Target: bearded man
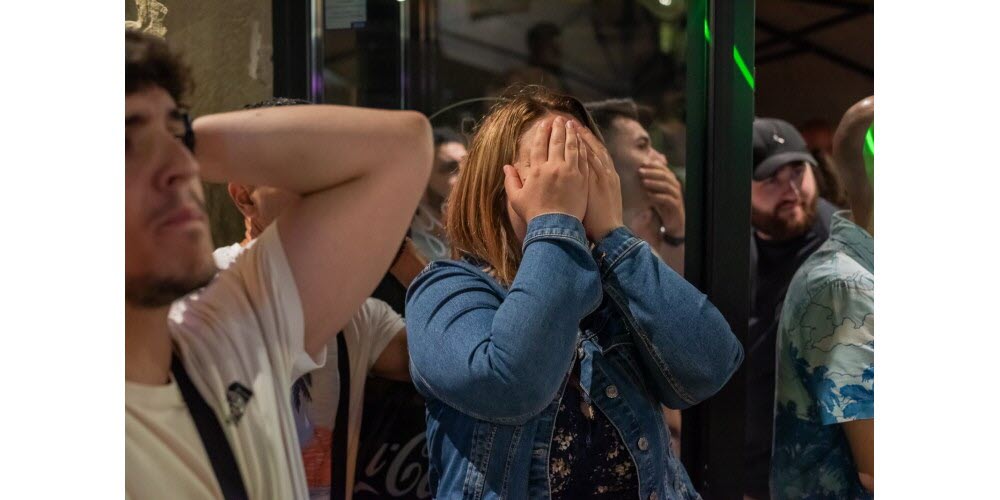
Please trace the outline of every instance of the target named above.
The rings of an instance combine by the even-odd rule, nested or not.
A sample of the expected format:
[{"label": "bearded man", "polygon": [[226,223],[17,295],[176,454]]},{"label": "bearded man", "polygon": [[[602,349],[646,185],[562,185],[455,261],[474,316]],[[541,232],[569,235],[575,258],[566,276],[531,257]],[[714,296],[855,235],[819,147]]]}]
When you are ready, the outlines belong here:
[{"label": "bearded man", "polygon": [[769,498],[768,481],[772,445],[775,380],[775,352],[777,328],[789,283],[799,266],[828,239],[831,217],[837,208],[819,196],[813,169],[817,167],[817,161],[809,152],[801,134],[789,122],[772,118],[756,118],[753,125],[753,168],[751,192],[751,311],[746,352],[747,385],[745,467],[747,485],[745,493],[753,499]]}]

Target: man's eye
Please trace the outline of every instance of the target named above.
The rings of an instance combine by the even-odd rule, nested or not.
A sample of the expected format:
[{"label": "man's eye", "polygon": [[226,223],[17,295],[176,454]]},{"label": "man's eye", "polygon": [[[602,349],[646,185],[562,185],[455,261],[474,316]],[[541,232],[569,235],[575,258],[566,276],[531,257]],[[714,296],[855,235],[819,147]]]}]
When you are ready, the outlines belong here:
[{"label": "man's eye", "polygon": [[459,162],[455,161],[450,161],[442,164],[439,170],[443,173],[454,173],[458,171],[459,167]]}]

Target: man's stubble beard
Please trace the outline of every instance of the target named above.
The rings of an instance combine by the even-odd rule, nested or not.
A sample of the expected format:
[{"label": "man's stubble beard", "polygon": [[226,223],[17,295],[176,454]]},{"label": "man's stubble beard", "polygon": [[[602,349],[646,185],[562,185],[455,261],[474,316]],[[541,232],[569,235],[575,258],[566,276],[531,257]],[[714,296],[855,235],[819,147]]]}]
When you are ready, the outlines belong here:
[{"label": "man's stubble beard", "polygon": [[208,262],[199,269],[193,271],[182,277],[174,277],[150,275],[135,277],[126,276],[125,285],[125,298],[127,303],[139,308],[156,308],[169,305],[176,300],[209,284],[218,271],[213,259],[209,257]]},{"label": "man's stubble beard", "polygon": [[812,197],[811,201],[803,204],[804,217],[797,223],[788,223],[776,214],[781,205],[775,207],[770,214],[751,207],[752,226],[757,231],[764,234],[777,241],[789,240],[800,236],[807,232],[814,223],[816,218],[818,195]]}]

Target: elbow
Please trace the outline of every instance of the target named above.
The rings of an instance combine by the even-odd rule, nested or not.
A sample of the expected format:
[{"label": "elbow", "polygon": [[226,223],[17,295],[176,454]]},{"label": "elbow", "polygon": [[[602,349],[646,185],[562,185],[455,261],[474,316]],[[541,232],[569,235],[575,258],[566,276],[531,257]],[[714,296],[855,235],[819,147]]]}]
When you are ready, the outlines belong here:
[{"label": "elbow", "polygon": [[397,164],[406,166],[408,173],[413,175],[414,179],[424,182],[428,179],[432,166],[434,153],[431,124],[427,118],[421,113],[413,111],[399,111],[398,123],[400,139],[396,144],[396,152],[401,160]]},{"label": "elbow", "polygon": [[717,329],[719,341],[711,352],[706,352],[706,358],[703,365],[708,367],[698,385],[699,389],[695,395],[696,401],[702,401],[714,395],[728,382],[744,360],[744,351],[743,347],[725,321],[721,320],[721,324]]},{"label": "elbow", "polygon": [[487,409],[488,413],[486,420],[507,425],[521,425],[543,412],[552,401],[558,388],[550,392],[544,390],[537,384],[521,384],[517,385],[505,384],[504,387],[496,387],[492,390],[483,392],[486,399],[493,404]]},{"label": "elbow", "polygon": [[715,395],[729,381],[744,360],[744,349],[725,321],[719,316],[719,320],[714,327],[703,333],[703,339],[714,339],[714,342],[707,342],[700,354],[681,379],[682,380],[684,397],[679,398],[683,401],[670,401],[674,403],[680,403],[676,407],[681,409],[701,402]]},{"label": "elbow", "polygon": [[505,425],[522,425],[542,412],[550,404],[555,392],[547,393],[538,383],[500,379],[495,376],[471,377],[463,379],[456,379],[439,371],[437,366],[429,367],[426,373],[418,361],[413,361],[410,368],[415,385],[423,395],[439,401],[470,417],[489,422]]}]

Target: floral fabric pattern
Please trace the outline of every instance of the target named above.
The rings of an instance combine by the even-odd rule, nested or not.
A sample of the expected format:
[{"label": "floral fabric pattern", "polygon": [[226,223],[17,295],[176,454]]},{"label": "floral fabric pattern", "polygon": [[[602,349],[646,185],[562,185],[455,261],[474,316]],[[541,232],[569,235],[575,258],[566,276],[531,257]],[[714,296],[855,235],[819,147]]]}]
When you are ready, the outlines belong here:
[{"label": "floral fabric pattern", "polygon": [[588,498],[638,498],[638,479],[635,465],[619,434],[610,421],[597,407],[593,405],[593,420],[588,419],[580,405],[584,403],[579,389],[570,386],[566,388],[557,414],[550,451],[549,470],[552,500]]},{"label": "floral fabric pattern", "polygon": [[843,211],[833,217],[830,239],[805,261],[791,282],[779,326],[774,446],[771,480],[772,497],[779,499],[872,498],[871,494],[861,487],[848,442],[838,423],[874,418],[874,292],[873,239],[868,233],[848,220]]}]

